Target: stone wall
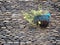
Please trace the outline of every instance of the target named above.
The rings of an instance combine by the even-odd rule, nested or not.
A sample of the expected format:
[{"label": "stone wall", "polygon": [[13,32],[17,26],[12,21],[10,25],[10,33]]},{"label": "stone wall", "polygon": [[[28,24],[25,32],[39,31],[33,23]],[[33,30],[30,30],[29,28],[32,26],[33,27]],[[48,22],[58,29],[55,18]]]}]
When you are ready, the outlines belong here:
[{"label": "stone wall", "polygon": [[[0,1],[0,44],[3,45],[1,44],[8,45],[60,45],[60,13],[58,9],[60,8],[54,7],[54,4],[57,4],[57,6],[60,2],[57,2],[55,3],[51,1],[47,1],[46,3],[42,2],[37,3],[38,2],[29,1],[31,2],[27,2],[17,1],[19,0],[15,1],[16,0],[9,2],[11,1]],[[48,6],[49,4],[50,8],[49,10],[51,13],[51,21],[49,25],[46,29],[41,29],[40,27],[36,27],[32,26],[25,20],[24,20],[21,12],[22,10],[28,12],[26,11],[30,11],[32,9],[38,10],[39,5],[40,3],[44,6],[43,7],[47,5]]]}]

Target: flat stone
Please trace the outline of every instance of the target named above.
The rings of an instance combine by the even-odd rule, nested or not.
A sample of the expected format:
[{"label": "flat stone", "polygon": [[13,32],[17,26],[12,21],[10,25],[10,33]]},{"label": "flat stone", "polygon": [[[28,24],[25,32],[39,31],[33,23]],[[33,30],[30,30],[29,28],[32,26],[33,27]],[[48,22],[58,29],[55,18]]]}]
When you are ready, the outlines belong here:
[{"label": "flat stone", "polygon": [[22,19],[18,19],[18,21],[22,21]]},{"label": "flat stone", "polygon": [[19,36],[15,36],[14,38],[17,39],[15,38],[19,38]]},{"label": "flat stone", "polygon": [[2,29],[6,29],[6,27],[1,27]]},{"label": "flat stone", "polygon": [[6,37],[9,37],[11,35],[6,35]]},{"label": "flat stone", "polygon": [[20,36],[22,37],[18,37],[21,39],[25,37],[26,36]]},{"label": "flat stone", "polygon": [[6,18],[6,20],[10,20],[12,18]]},{"label": "flat stone", "polygon": [[57,38],[53,37],[49,37],[52,39],[50,40],[55,40]]},{"label": "flat stone", "polygon": [[4,45],[11,45],[9,43],[5,43]]},{"label": "flat stone", "polygon": [[59,0],[52,0],[53,2],[57,2]]},{"label": "flat stone", "polygon": [[60,16],[56,16],[56,18],[60,18]]},{"label": "flat stone", "polygon": [[21,14],[12,14],[12,16],[10,17],[15,18],[20,18]]},{"label": "flat stone", "polygon": [[25,45],[25,43],[24,42],[20,42],[20,45]]},{"label": "flat stone", "polygon": [[8,20],[4,20],[3,22],[10,22]]},{"label": "flat stone", "polygon": [[31,45],[32,44],[31,41],[27,41],[26,43],[27,45]]},{"label": "flat stone", "polygon": [[1,42],[4,43],[5,43],[5,40],[4,39],[0,39]]},{"label": "flat stone", "polygon": [[8,31],[7,34],[8,35],[12,32],[10,31]]},{"label": "flat stone", "polygon": [[12,45],[19,45],[19,43],[15,43]]},{"label": "flat stone", "polygon": [[3,21],[5,19],[0,19],[0,21]]},{"label": "flat stone", "polygon": [[8,26],[7,27],[8,29],[12,29],[14,27]]},{"label": "flat stone", "polygon": [[10,15],[11,17],[11,12],[8,12],[4,13],[4,15],[8,15],[9,16]]},{"label": "flat stone", "polygon": [[54,43],[56,43],[56,41],[51,42]]},{"label": "flat stone", "polygon": [[57,41],[57,45],[60,45],[60,40],[55,40]]},{"label": "flat stone", "polygon": [[16,21],[18,19],[13,19],[11,20]]},{"label": "flat stone", "polygon": [[58,36],[56,37],[60,36],[56,33],[51,34],[54,36]]},{"label": "flat stone", "polygon": [[25,26],[26,25],[21,25],[20,27],[22,30]]},{"label": "flat stone", "polygon": [[58,33],[58,31],[57,30],[53,30],[54,33]]},{"label": "flat stone", "polygon": [[58,36],[55,37],[57,38],[55,39],[60,40],[60,37]]},{"label": "flat stone", "polygon": [[2,6],[1,7],[1,11],[4,12],[7,10]]}]

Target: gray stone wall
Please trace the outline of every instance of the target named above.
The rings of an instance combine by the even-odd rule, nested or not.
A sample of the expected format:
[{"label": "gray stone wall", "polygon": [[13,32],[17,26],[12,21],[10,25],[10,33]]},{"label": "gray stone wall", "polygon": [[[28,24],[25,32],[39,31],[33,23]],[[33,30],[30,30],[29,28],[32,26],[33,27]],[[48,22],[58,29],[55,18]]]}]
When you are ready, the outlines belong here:
[{"label": "gray stone wall", "polygon": [[[55,2],[57,3],[50,1],[45,2],[47,3],[42,2],[38,2],[38,3],[33,1],[23,2],[25,1],[21,1],[15,0],[17,1],[13,0],[9,1],[5,0],[7,1],[0,1],[0,44],[3,45],[1,44],[8,45],[60,45],[60,14],[59,10],[60,12],[59,6],[60,2]],[[27,21],[23,19],[23,16],[21,12],[22,10],[27,12],[33,9],[38,10],[39,4],[42,4],[44,8],[46,5],[46,9],[49,5],[50,6],[49,10],[51,14],[51,20],[50,18],[51,21],[49,25],[46,29],[42,29],[39,27],[31,26]],[[58,7],[55,6],[56,4],[57,6]]]}]

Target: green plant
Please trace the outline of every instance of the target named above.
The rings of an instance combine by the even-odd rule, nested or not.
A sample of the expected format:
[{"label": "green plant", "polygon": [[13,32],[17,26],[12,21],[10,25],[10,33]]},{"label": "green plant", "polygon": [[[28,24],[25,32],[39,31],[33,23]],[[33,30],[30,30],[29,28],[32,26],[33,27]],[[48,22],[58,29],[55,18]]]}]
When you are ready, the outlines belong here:
[{"label": "green plant", "polygon": [[37,24],[33,24],[35,23],[33,21],[35,16],[42,15],[48,12],[47,10],[32,10],[28,12],[26,12],[22,11],[25,21],[26,19],[30,24],[35,25]]}]

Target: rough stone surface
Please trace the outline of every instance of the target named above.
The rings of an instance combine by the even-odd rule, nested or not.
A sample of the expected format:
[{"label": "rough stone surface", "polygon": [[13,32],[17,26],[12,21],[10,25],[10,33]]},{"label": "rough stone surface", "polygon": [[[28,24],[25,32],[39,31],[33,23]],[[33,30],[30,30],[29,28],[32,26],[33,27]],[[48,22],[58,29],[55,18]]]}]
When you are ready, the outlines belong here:
[{"label": "rough stone surface", "polygon": [[[59,13],[60,9],[59,6],[60,2],[53,0],[55,1],[52,1],[48,0],[47,2],[39,1],[35,2],[37,1],[33,2],[35,1],[26,1],[28,2],[17,0],[2,0],[4,1],[0,0],[0,44],[3,45],[1,44],[8,45],[21,45],[19,44],[24,45],[60,45],[60,11]],[[42,4],[44,8],[42,9],[48,9],[51,13],[51,20],[49,21],[51,21],[49,25],[46,29],[41,29],[38,27],[32,26],[25,20],[24,20],[21,12],[22,10],[27,12],[31,10],[32,9],[38,10],[39,4],[41,3]],[[57,8],[56,6],[57,4]]]}]

